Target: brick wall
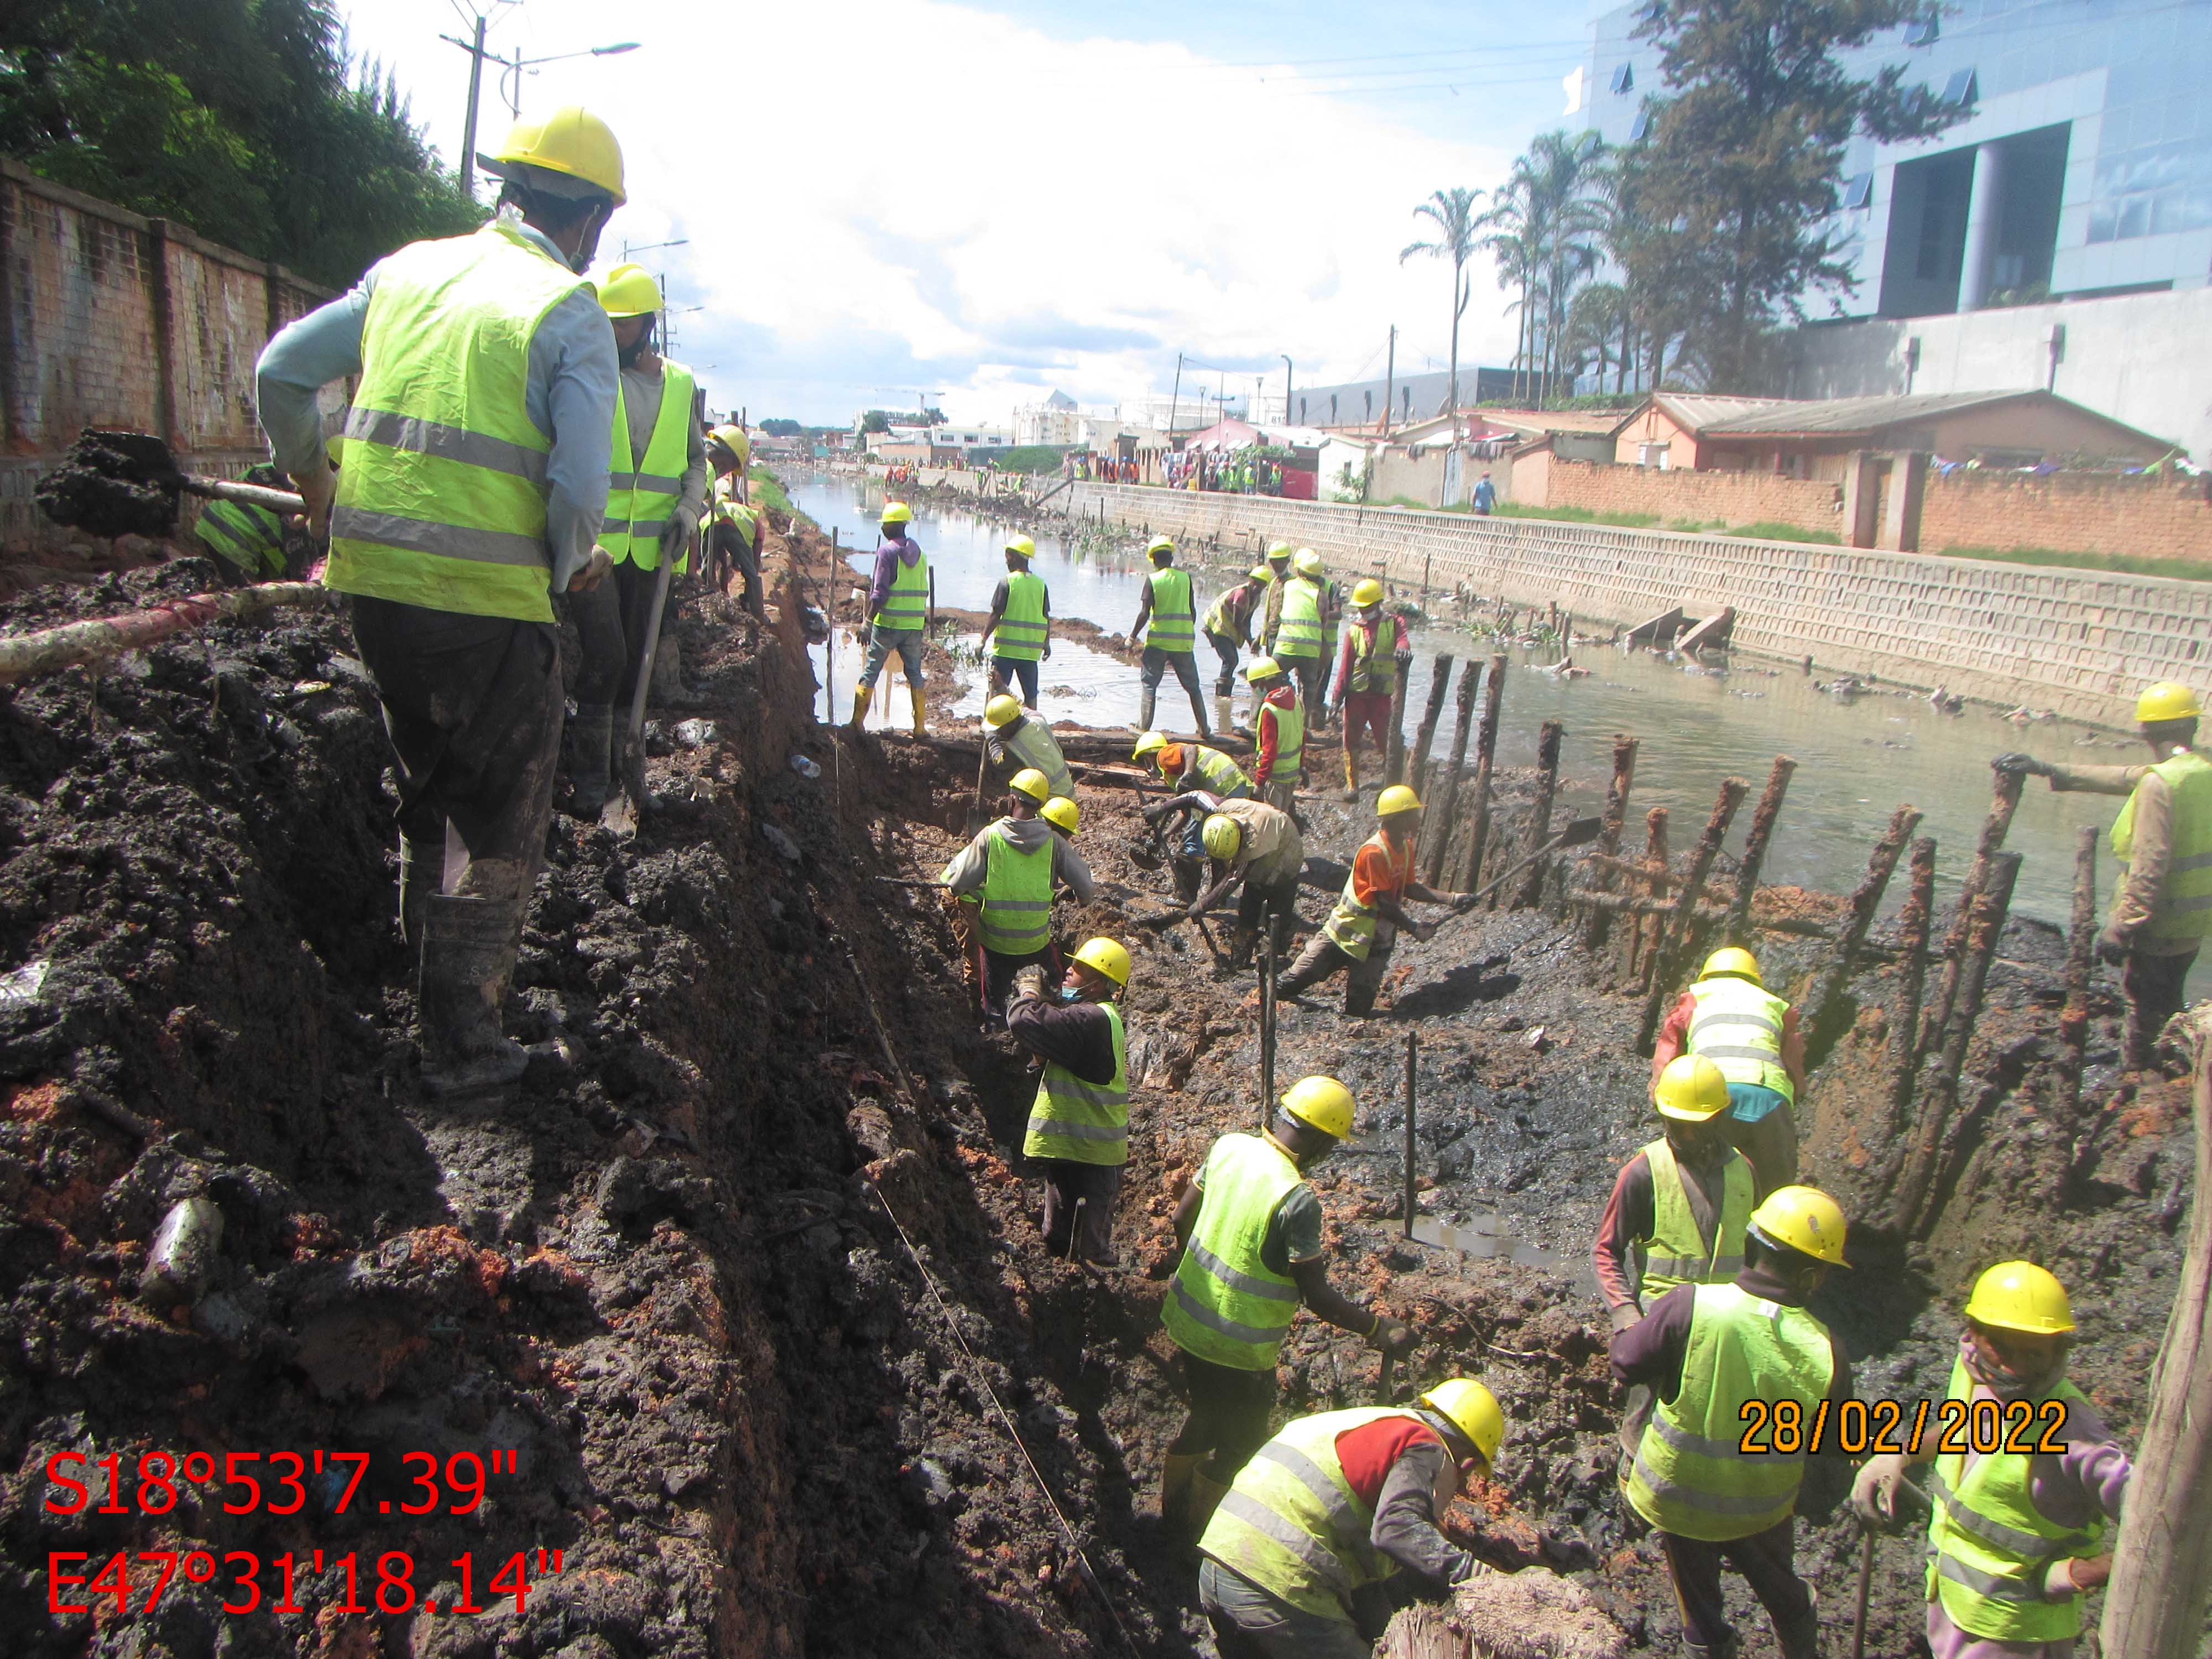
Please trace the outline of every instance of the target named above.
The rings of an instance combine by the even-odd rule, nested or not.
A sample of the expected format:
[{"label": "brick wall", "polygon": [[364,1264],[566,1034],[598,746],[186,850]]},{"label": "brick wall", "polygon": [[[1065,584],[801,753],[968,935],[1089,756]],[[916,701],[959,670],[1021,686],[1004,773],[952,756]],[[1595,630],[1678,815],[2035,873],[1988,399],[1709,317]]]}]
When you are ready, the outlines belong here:
[{"label": "brick wall", "polygon": [[1554,459],[1550,469],[1547,507],[1569,506],[1599,512],[1653,514],[1664,521],[1687,520],[1726,524],[1782,523],[1842,534],[1838,489],[1834,483],[1797,479],[1769,472],[1667,470]]},{"label": "brick wall", "polygon": [[1382,568],[1400,581],[1468,582],[1476,592],[1534,605],[1556,601],[1580,619],[1632,624],[1680,604],[1697,616],[1734,604],[1739,647],[1924,687],[1935,684],[2006,705],[2022,703],[2107,725],[2126,726],[2141,684],[2170,678],[2212,690],[2212,584],[2000,564],[1908,554],[1537,520],[1370,508],[1079,483],[1054,498],[1070,513],[1246,550],[1279,538],[1319,550],[1340,574]]},{"label": "brick wall", "polygon": [[2146,477],[2045,476],[1963,471],[1929,478],[1922,513],[1919,542],[1922,550],[1939,553],[1950,547],[2004,550],[2029,548],[2157,558],[2212,561],[2212,501],[2208,501],[2205,480],[2167,481]]}]

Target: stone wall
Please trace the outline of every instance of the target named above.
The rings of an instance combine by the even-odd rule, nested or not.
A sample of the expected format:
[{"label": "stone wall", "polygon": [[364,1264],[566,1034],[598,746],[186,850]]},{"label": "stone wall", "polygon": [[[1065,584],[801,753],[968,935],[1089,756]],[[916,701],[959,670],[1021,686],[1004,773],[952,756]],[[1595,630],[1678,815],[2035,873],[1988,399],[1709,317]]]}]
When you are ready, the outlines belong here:
[{"label": "stone wall", "polygon": [[2047,475],[1958,471],[1946,477],[1931,475],[1927,483],[1920,519],[1919,545],[1925,551],[1940,553],[1949,548],[2053,550],[2063,552],[2092,552],[2149,559],[2177,558],[2212,563],[2212,501],[2206,478],[2168,480],[2145,476]]},{"label": "stone wall", "polygon": [[1476,592],[1534,605],[1556,601],[1582,621],[1631,624],[1680,605],[1696,616],[1735,605],[1738,647],[1927,688],[1936,685],[2007,706],[2022,703],[2111,726],[2127,726],[2141,684],[2169,678],[2212,690],[2212,584],[1841,548],[1535,520],[1346,507],[1079,483],[1054,497],[1053,507],[1198,542],[1217,540],[1244,556],[1278,537],[1319,550],[1340,575],[1382,569],[1399,583],[1469,584]]},{"label": "stone wall", "polygon": [[1842,535],[1838,485],[1766,472],[1670,470],[1553,459],[1543,506],[1578,507],[1595,512],[1650,514],[1664,522],[1684,520],[1734,525],[1778,523]]}]

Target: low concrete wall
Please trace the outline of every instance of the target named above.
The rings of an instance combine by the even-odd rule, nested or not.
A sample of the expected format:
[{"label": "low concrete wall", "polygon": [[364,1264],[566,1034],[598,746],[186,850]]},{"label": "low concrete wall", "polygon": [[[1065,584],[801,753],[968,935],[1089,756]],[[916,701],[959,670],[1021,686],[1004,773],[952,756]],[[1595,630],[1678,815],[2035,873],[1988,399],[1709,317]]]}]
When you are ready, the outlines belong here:
[{"label": "low concrete wall", "polygon": [[1680,604],[1698,615],[1734,604],[1739,647],[1924,687],[1936,685],[2007,706],[2023,703],[2109,726],[2127,726],[2141,684],[2169,678],[2212,690],[2212,584],[1543,520],[1495,519],[1079,483],[1054,498],[1072,514],[1191,538],[1255,548],[1278,538],[1320,550],[1339,574],[1383,569],[1396,581],[1459,584],[1521,604],[1559,603],[1578,618],[1631,624]]},{"label": "low concrete wall", "polygon": [[1726,525],[1782,524],[1833,533],[1842,539],[1839,487],[1832,483],[1802,480],[1771,472],[1669,470],[1553,459],[1550,467],[1544,507],[1571,506],[1597,512],[1650,514],[1667,520],[1722,521]]},{"label": "low concrete wall", "polygon": [[2046,475],[1960,471],[1946,477],[1930,476],[1923,495],[1917,543],[1923,550],[1940,553],[1949,548],[2051,550],[2070,554],[2102,553],[2145,559],[2212,560],[2212,484],[2205,478],[2172,480],[2151,477],[2060,473]]}]

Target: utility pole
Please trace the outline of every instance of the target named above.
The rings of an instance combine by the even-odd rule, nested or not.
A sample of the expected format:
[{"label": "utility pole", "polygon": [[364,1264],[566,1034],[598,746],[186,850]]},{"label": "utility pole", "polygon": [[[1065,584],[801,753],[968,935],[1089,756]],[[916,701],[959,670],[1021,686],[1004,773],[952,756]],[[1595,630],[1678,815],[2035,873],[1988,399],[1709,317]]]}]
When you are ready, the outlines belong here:
[{"label": "utility pole", "polygon": [[1293,362],[1287,354],[1281,354],[1285,365],[1285,384],[1284,423],[1287,426],[1292,422],[1292,404],[1291,400]]},{"label": "utility pole", "polygon": [[478,15],[475,21],[473,44],[466,48],[471,53],[470,82],[461,156],[461,180],[464,194],[473,199],[474,176],[478,104],[483,62],[486,55],[484,42],[487,23],[484,15]]},{"label": "utility pole", "polygon": [[1395,345],[1397,329],[1393,324],[1389,331],[1386,375],[1386,392],[1383,412],[1382,434],[1387,438],[1390,425],[1390,406],[1395,391]]},{"label": "utility pole", "polygon": [[1179,396],[1180,375],[1183,362],[1183,354],[1179,351],[1171,394],[1170,412],[1168,431],[1169,447],[1172,451]]}]

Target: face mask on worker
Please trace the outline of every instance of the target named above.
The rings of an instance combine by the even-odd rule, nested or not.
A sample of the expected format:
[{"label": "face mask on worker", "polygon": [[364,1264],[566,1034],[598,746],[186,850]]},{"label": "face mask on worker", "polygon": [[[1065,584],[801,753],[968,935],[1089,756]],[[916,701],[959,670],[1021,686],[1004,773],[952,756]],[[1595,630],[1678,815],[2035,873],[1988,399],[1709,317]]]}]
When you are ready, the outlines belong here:
[{"label": "face mask on worker", "polygon": [[1970,1328],[1964,1340],[1964,1362],[1969,1376],[2002,1401],[2047,1394],[2064,1377],[2069,1344],[2061,1341],[2022,1342],[2004,1334],[1994,1334]]}]

